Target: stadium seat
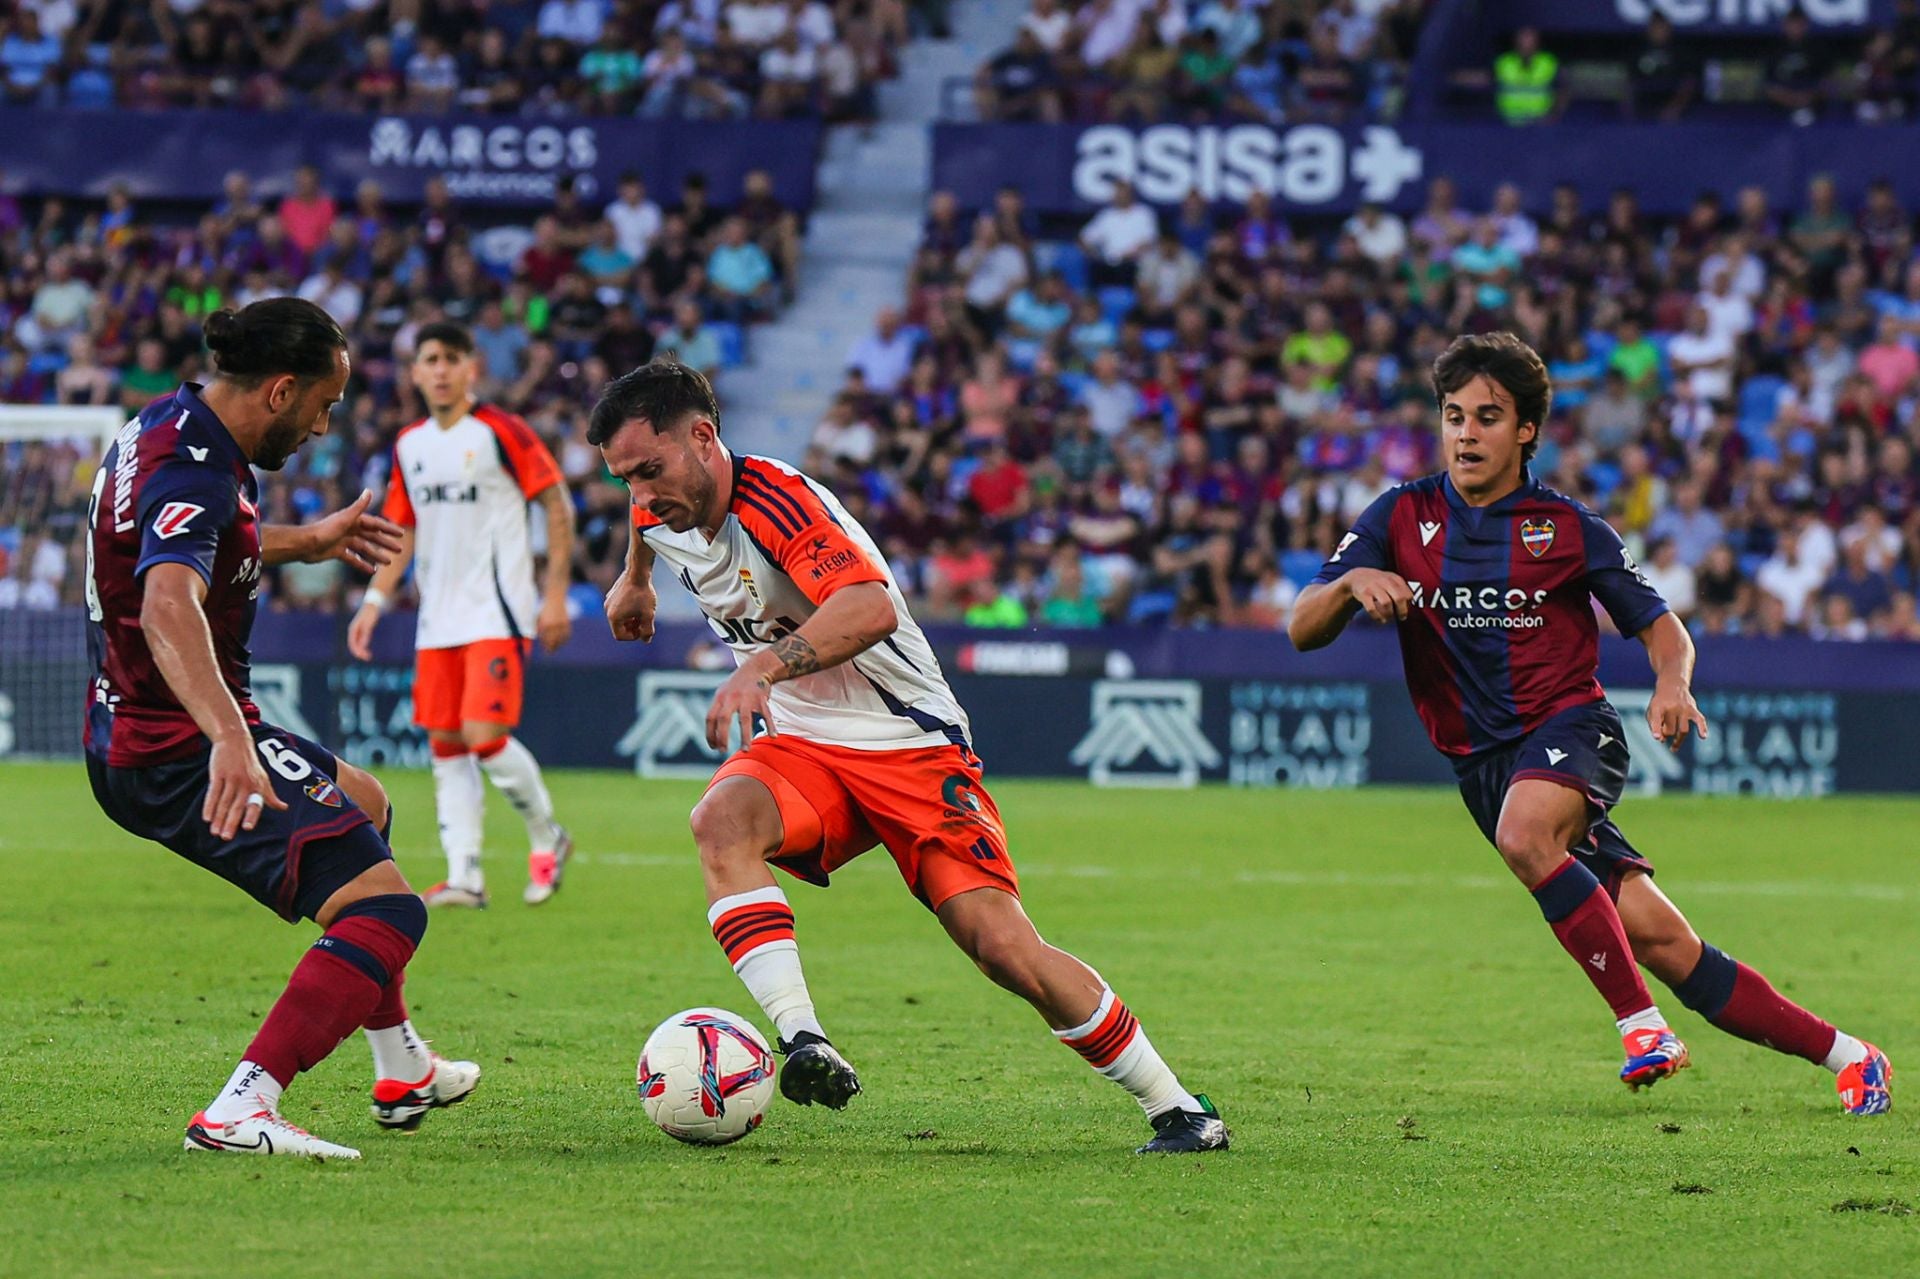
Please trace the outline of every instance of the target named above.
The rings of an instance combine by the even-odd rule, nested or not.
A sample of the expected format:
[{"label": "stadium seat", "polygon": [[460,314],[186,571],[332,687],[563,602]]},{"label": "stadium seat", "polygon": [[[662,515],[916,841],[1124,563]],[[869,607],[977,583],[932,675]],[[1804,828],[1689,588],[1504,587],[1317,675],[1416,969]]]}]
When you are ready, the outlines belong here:
[{"label": "stadium seat", "polygon": [[1296,586],[1304,588],[1310,582],[1322,566],[1325,558],[1319,551],[1308,549],[1292,549],[1283,552],[1280,559],[1281,573]]},{"label": "stadium seat", "polygon": [[1099,290],[1096,296],[1103,314],[1109,322],[1118,325],[1132,312],[1137,304],[1137,294],[1132,288],[1124,286],[1109,286]]},{"label": "stadium seat", "polygon": [[1085,255],[1078,245],[1070,242],[1050,242],[1036,247],[1036,260],[1042,272],[1057,272],[1074,292],[1083,292],[1088,288],[1089,268]]},{"label": "stadium seat", "polygon": [[724,321],[713,321],[708,326],[716,338],[721,354],[722,366],[726,368],[738,367],[745,362],[746,354],[745,333],[740,325]]}]

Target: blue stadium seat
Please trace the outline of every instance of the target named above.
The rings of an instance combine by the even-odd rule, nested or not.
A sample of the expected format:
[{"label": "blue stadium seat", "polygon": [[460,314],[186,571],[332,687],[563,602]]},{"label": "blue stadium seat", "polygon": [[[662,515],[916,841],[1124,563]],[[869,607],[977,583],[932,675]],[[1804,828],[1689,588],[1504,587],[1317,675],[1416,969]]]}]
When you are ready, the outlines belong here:
[{"label": "blue stadium seat", "polygon": [[1324,557],[1320,552],[1306,549],[1291,549],[1282,553],[1280,563],[1281,573],[1297,587],[1303,588],[1310,583],[1324,563]]},{"label": "blue stadium seat", "polygon": [[1104,316],[1113,324],[1119,325],[1137,304],[1137,295],[1132,288],[1124,286],[1109,286],[1099,290],[1096,296]]},{"label": "blue stadium seat", "polygon": [[741,326],[730,322],[715,321],[708,324],[719,345],[723,367],[730,368],[737,367],[745,361],[745,339]]},{"label": "blue stadium seat", "polygon": [[1077,292],[1083,292],[1088,288],[1089,274],[1087,259],[1078,245],[1068,242],[1043,242],[1036,247],[1036,262],[1042,272],[1053,271],[1059,273],[1070,288]]},{"label": "blue stadium seat", "polygon": [[1130,625],[1148,625],[1162,622],[1171,616],[1177,604],[1177,597],[1173,591],[1152,591],[1135,596],[1129,604],[1126,621]]},{"label": "blue stadium seat", "polygon": [[1174,344],[1175,336],[1173,330],[1161,328],[1144,329],[1143,336],[1143,344],[1148,351],[1156,353],[1169,349]]},{"label": "blue stadium seat", "polygon": [[1740,390],[1738,409],[1742,433],[1752,434],[1752,427],[1764,428],[1773,422],[1778,394],[1786,384],[1784,379],[1771,374],[1761,374],[1748,378]]}]

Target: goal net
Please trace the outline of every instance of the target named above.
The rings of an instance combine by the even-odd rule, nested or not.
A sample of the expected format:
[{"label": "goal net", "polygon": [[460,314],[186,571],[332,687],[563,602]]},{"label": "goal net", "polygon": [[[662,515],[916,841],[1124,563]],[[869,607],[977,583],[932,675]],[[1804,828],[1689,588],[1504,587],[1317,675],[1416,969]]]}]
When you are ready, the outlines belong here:
[{"label": "goal net", "polygon": [[96,469],[113,436],[130,416],[118,407],[63,407],[0,405],[0,759],[75,757],[81,750],[80,732],[90,671],[85,590],[88,505]]}]

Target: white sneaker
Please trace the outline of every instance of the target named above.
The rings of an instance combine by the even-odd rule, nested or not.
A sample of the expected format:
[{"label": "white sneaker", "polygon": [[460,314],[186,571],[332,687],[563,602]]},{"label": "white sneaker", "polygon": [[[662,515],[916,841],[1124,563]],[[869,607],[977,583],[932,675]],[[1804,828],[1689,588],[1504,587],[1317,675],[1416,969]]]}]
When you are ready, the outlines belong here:
[{"label": "white sneaker", "polygon": [[324,1159],[358,1160],[362,1157],[358,1150],[324,1141],[292,1123],[270,1108],[264,1108],[243,1119],[225,1124],[209,1122],[204,1111],[196,1114],[186,1130],[184,1149],[191,1151],[270,1155],[292,1155]]},{"label": "white sneaker", "polygon": [[558,833],[553,850],[537,850],[529,854],[529,882],[522,897],[527,905],[538,905],[548,900],[558,891],[573,849],[573,842],[569,832],[563,827],[555,827]]},{"label": "white sneaker", "polygon": [[421,895],[424,904],[430,907],[455,907],[483,909],[488,905],[488,899],[484,889],[470,889],[443,882],[434,885]]},{"label": "white sneaker", "polygon": [[481,1068],[472,1061],[450,1061],[432,1054],[433,1070],[425,1080],[413,1083],[396,1080],[379,1080],[374,1084],[371,1111],[374,1120],[384,1127],[410,1131],[418,1128],[428,1110],[457,1104],[472,1093],[480,1080]]}]

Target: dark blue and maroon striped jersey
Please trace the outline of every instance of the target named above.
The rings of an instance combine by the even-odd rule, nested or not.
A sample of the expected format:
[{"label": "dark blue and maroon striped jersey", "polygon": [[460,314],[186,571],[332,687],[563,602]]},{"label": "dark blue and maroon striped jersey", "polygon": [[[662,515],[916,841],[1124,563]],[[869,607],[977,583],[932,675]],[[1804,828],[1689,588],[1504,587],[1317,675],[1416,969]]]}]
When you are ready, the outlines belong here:
[{"label": "dark blue and maroon striped jersey", "polygon": [[1436,748],[1458,758],[1515,741],[1561,710],[1604,699],[1598,676],[1598,625],[1590,600],[1597,599],[1623,635],[1636,635],[1668,609],[1642,575],[1617,533],[1595,511],[1538,483],[1528,471],[1519,490],[1488,506],[1475,509],[1462,499],[1444,473],[1395,487],[1370,505],[1314,580],[1328,583],[1359,567],[1395,572],[1407,581],[1414,595],[1408,617],[1398,628],[1406,677],[1417,710]]},{"label": "dark blue and maroon striped jersey", "polygon": [[137,766],[184,757],[199,749],[204,739],[159,672],[140,624],[145,572],[158,563],[185,563],[208,582],[204,606],[219,668],[249,723],[260,722],[251,698],[249,641],[262,569],[257,483],[247,460],[225,426],[200,399],[197,385],[187,384],[144,408],[113,440],[97,476],[91,501],[87,593],[96,677],[90,687],[85,729],[86,751],[113,766]]}]

